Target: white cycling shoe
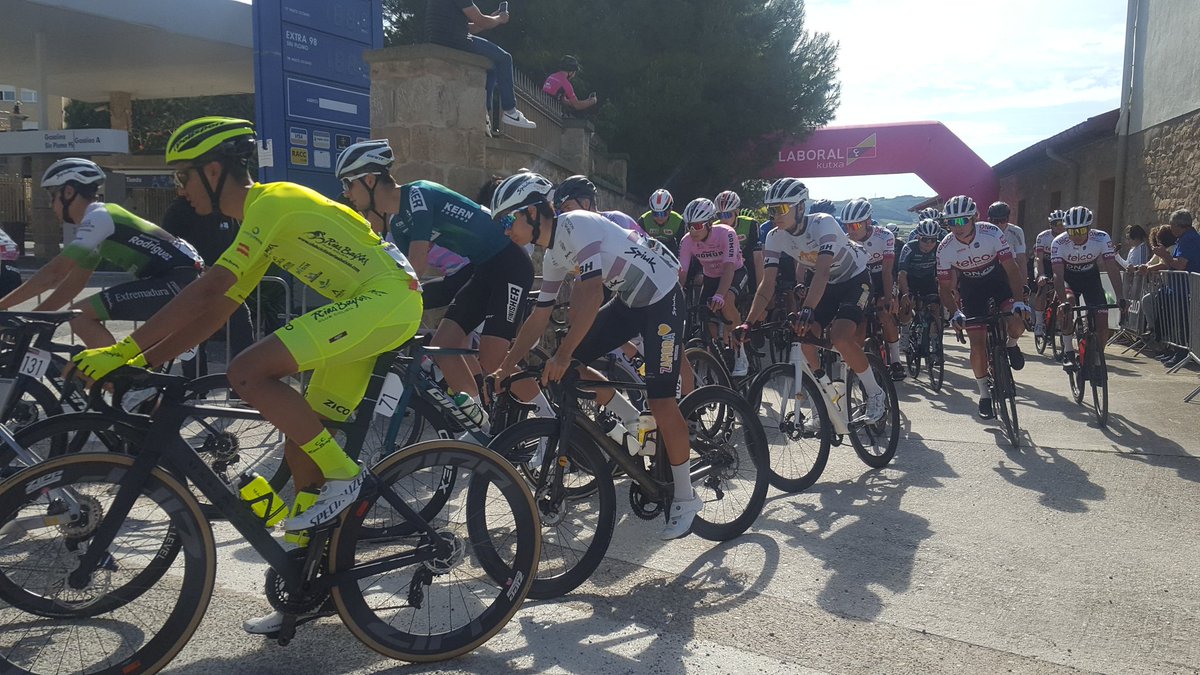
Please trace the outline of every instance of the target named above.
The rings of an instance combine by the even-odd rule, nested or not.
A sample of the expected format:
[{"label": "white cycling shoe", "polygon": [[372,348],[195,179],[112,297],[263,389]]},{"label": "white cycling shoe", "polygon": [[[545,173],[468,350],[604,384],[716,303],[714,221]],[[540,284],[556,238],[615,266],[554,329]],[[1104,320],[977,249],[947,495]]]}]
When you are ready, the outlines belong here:
[{"label": "white cycling shoe", "polygon": [[672,502],[666,525],[661,534],[661,539],[666,540],[678,539],[690,533],[695,517],[703,509],[703,503],[698,495],[694,494],[691,500],[677,500]]},{"label": "white cycling shoe", "polygon": [[302,531],[334,520],[357,499],[367,471],[359,463],[360,472],[354,477],[344,480],[329,479],[322,487],[317,498],[313,505],[301,513],[288,519],[283,526],[286,531]]},{"label": "white cycling shoe", "polygon": [[886,406],[886,391],[881,391],[873,395],[867,397],[865,409],[864,413],[865,421],[870,424],[874,424],[883,419],[887,411]]}]

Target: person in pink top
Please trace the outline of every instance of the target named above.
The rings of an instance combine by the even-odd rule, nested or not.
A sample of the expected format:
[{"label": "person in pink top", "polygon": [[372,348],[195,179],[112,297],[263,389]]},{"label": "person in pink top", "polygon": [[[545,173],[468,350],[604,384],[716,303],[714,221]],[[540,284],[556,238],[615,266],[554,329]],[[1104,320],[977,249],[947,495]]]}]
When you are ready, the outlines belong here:
[{"label": "person in pink top", "polygon": [[[713,313],[719,313],[733,326],[740,325],[741,317],[736,306],[736,297],[744,290],[747,275],[740,243],[735,230],[727,225],[716,223],[717,211],[713,202],[705,198],[698,198],[689,203],[682,214],[687,231],[680,241],[680,283],[684,286],[691,259],[695,258],[700,264],[703,277],[701,296]],[[745,375],[749,367],[739,344],[732,373],[735,377]],[[730,342],[731,334],[726,332],[725,341]]]},{"label": "person in pink top", "polygon": [[570,55],[565,55],[560,62],[559,70],[549,75],[543,84],[543,92],[562,101],[567,106],[578,113],[593,107],[598,103],[594,92],[587,99],[579,100],[575,92],[571,80],[580,70],[577,58]]}]

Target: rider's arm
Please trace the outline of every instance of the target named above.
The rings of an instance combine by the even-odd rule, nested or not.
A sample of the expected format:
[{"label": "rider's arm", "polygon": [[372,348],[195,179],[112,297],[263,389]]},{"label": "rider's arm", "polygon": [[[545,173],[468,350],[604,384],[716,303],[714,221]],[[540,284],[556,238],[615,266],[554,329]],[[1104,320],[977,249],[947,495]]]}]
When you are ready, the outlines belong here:
[{"label": "rider's arm", "polygon": [[954,309],[958,308],[957,296],[957,272],[954,268],[947,273],[938,273],[939,293],[943,307]]},{"label": "rider's arm", "polygon": [[569,330],[561,340],[555,357],[569,358],[589,331],[599,310],[603,300],[603,276],[598,274],[585,279],[581,278],[573,285],[568,322]]},{"label": "rider's arm", "polygon": [[74,264],[57,286],[52,294],[35,307],[35,311],[56,311],[73,302],[74,298],[85,288],[93,273],[92,269]]},{"label": "rider's arm", "polygon": [[0,300],[0,310],[7,310],[58,286],[66,278],[70,275],[71,271],[79,266],[77,262],[60,254],[36,272],[33,276]]},{"label": "rider's arm", "polygon": [[1059,302],[1065,302],[1067,297],[1065,290],[1065,283],[1063,278],[1063,274],[1065,269],[1065,264],[1059,261],[1052,261],[1054,283],[1055,289]]},{"label": "rider's arm", "polygon": [[1014,299],[1020,301],[1023,296],[1024,279],[1025,275],[1019,267],[1015,258],[1011,257],[1001,263],[1007,274]]},{"label": "rider's arm", "polygon": [[1108,274],[1113,287],[1114,293],[1119,302],[1124,299],[1123,289],[1121,275],[1122,271],[1118,261],[1114,258],[1104,259],[1103,264],[1105,269]]},{"label": "rider's arm", "polygon": [[679,282],[681,286],[685,286],[688,273],[692,257],[692,239],[686,235],[679,241],[678,252],[678,258],[680,263]]},{"label": "rider's arm", "polygon": [[899,273],[898,278],[901,296],[906,296],[909,294],[909,290],[907,280],[908,275],[907,270],[902,268]]},{"label": "rider's arm", "polygon": [[829,277],[834,258],[834,253],[825,251],[820,251],[813,271],[812,280],[803,307],[815,308],[820,302],[828,284]]},{"label": "rider's arm", "polygon": [[428,266],[428,258],[431,245],[431,241],[412,241],[408,247],[407,258],[419,277],[425,276]]},{"label": "rider's arm", "polygon": [[883,260],[883,271],[884,301],[890,303],[893,296],[893,273],[895,265],[895,259],[894,255],[886,255]]},{"label": "rider's arm", "polygon": [[722,267],[722,274],[715,295],[723,297],[729,289],[736,270],[736,262],[739,251],[738,241],[736,233],[731,229],[729,229],[727,243],[725,247],[725,261]]},{"label": "rider's arm", "polygon": [[207,270],[196,280],[184,286],[179,294],[130,335],[144,352],[168,339],[173,338],[155,350],[156,355],[168,353],[177,347],[176,352],[159,359],[160,363],[205,340],[224,324],[240,303],[225,295],[239,281],[233,272],[219,264]]},{"label": "rider's arm", "polygon": [[[524,358],[543,335],[549,322],[554,306],[553,300],[550,304],[536,306],[522,326],[511,347],[498,370],[504,372],[513,370],[519,361]],[[572,303],[574,307],[574,297]]]},{"label": "rider's arm", "polygon": [[752,323],[759,321],[766,312],[766,308],[774,295],[778,271],[778,265],[772,265],[765,268],[764,273],[760,280],[750,311],[747,316],[747,322]]}]

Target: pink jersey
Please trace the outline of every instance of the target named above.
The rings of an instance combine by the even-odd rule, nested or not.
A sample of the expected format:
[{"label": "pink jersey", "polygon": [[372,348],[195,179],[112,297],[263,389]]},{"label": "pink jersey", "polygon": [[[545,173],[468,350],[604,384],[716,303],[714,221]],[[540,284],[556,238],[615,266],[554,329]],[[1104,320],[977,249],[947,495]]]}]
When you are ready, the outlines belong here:
[{"label": "pink jersey", "polygon": [[942,281],[950,280],[952,273],[955,268],[966,278],[980,278],[992,272],[998,264],[1013,259],[1013,253],[1003,232],[993,225],[985,223],[976,223],[974,236],[970,242],[965,244],[952,234],[944,238],[937,248],[937,278]]},{"label": "pink jersey", "polygon": [[693,257],[700,262],[704,276],[712,278],[721,278],[725,263],[733,261],[735,269],[743,267],[743,257],[736,232],[728,225],[714,224],[707,238],[702,242],[690,231],[681,240],[679,258],[682,270],[687,270]]},{"label": "pink jersey", "polygon": [[1079,245],[1072,241],[1069,235],[1065,232],[1054,239],[1051,248],[1051,258],[1052,264],[1063,263],[1067,272],[1075,273],[1088,272],[1096,268],[1096,261],[1101,260],[1114,260],[1116,255],[1116,249],[1107,232],[1092,228],[1089,233],[1088,238],[1083,245]]},{"label": "pink jersey", "polygon": [[871,226],[871,233],[866,239],[858,242],[867,253],[867,268],[872,274],[882,273],[885,260],[895,258],[895,235],[883,227]]},{"label": "pink jersey", "polygon": [[557,97],[561,94],[566,100],[573,101],[578,100],[573,87],[567,75],[566,71],[557,71],[548,76],[543,85],[543,92],[553,97]]}]

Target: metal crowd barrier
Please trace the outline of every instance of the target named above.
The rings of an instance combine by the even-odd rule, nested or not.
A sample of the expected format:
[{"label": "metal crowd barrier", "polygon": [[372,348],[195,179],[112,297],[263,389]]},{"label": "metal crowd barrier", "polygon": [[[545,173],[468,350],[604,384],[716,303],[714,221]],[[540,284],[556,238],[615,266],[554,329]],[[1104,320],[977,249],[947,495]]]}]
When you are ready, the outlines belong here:
[{"label": "metal crowd barrier", "polygon": [[[1144,276],[1126,272],[1122,280],[1130,303],[1129,311],[1120,326],[1120,334],[1132,341],[1125,351],[1139,350],[1151,341],[1186,351],[1187,357],[1167,371],[1173,374],[1190,363],[1200,364],[1200,274],[1181,271],[1164,271]],[[1200,395],[1200,386],[1183,398],[1185,403]]]}]

